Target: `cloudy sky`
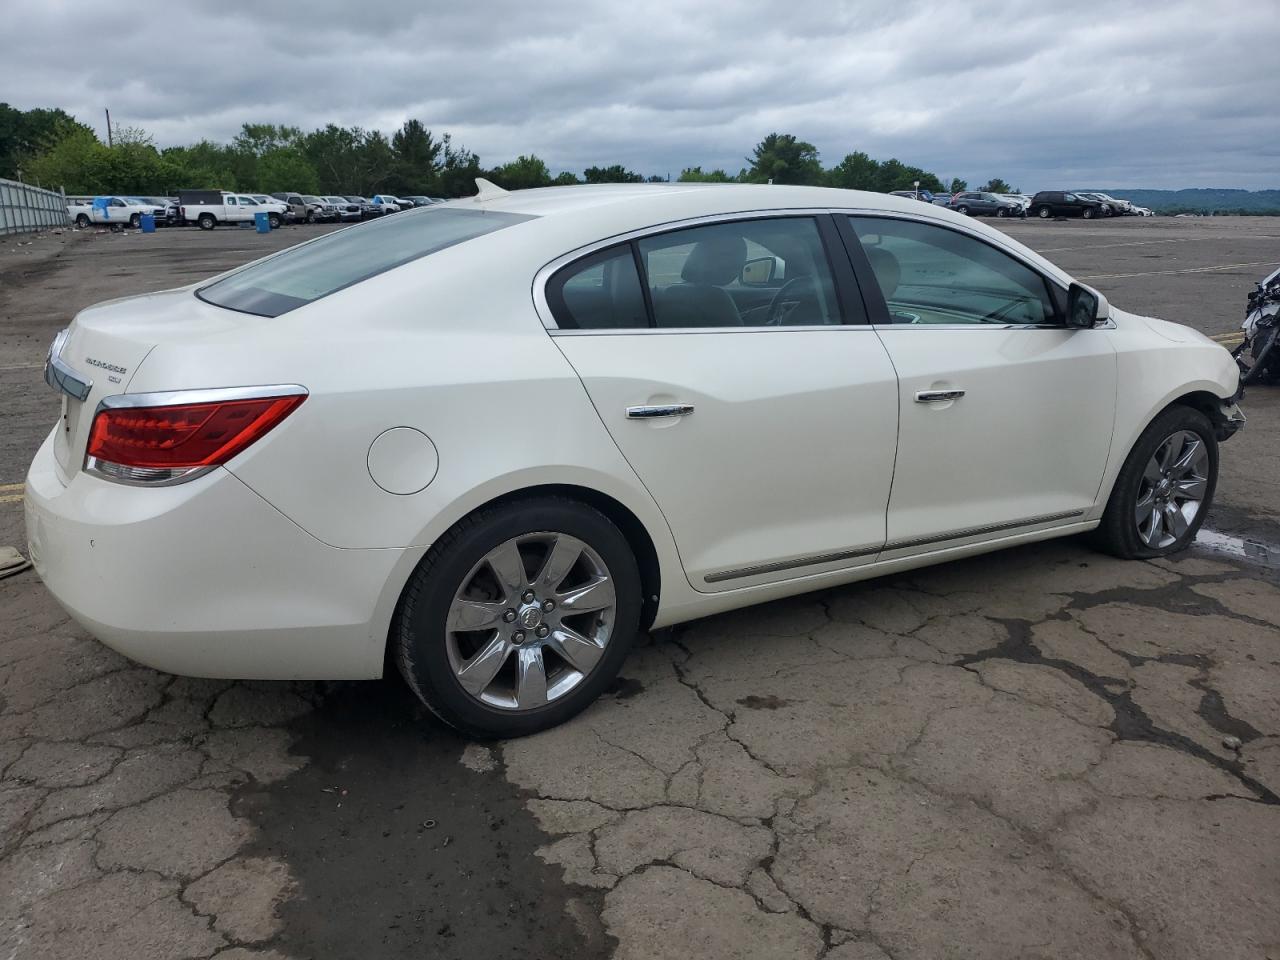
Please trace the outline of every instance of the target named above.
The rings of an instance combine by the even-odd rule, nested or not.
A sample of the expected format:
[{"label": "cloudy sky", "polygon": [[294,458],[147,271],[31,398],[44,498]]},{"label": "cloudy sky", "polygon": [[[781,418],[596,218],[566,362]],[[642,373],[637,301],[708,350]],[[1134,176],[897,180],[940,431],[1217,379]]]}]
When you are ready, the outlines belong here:
[{"label": "cloudy sky", "polygon": [[753,145],[771,131],[790,132],[816,145],[828,167],[855,149],[977,182],[996,174],[1025,189],[1060,186],[1280,188],[1280,18],[1274,0],[1159,2],[1005,0],[858,2],[791,0],[702,0],[698,3],[640,2],[337,0],[42,0],[7,4],[0,36],[0,99],[21,108],[58,105],[104,133],[103,108],[119,123],[144,127],[160,146],[233,136],[244,121],[288,123],[309,129],[329,122],[390,131],[410,116],[478,151],[486,167],[533,151],[555,171],[617,162],[642,172],[677,175],[685,165],[738,171]]}]

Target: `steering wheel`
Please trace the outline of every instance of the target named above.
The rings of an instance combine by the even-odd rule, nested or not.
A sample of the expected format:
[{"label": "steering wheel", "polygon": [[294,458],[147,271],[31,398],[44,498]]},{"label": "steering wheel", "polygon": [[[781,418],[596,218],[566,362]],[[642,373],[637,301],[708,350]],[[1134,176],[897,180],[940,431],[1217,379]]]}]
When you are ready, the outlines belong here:
[{"label": "steering wheel", "polygon": [[[807,296],[817,302],[816,289],[812,275],[801,275],[786,281],[775,293],[768,306],[765,325],[783,325],[784,314],[781,306],[788,301],[787,292],[795,288],[808,283],[810,290],[799,296],[793,294],[790,298],[797,306]],[[795,309],[793,305],[792,311],[788,311],[787,315]]]}]

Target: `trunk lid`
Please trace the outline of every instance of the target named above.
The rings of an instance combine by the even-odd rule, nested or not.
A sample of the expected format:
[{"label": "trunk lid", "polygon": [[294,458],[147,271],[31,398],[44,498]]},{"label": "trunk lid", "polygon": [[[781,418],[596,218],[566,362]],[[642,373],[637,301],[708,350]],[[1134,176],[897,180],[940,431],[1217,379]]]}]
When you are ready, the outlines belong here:
[{"label": "trunk lid", "polygon": [[62,407],[53,449],[63,483],[68,483],[83,464],[93,417],[99,403],[106,397],[125,393],[138,368],[157,343],[200,338],[241,327],[255,318],[210,306],[196,299],[190,287],[177,290],[110,301],[85,309],[74,319],[59,352],[59,359],[80,379],[92,383],[87,395],[81,400],[65,390],[60,391]]}]

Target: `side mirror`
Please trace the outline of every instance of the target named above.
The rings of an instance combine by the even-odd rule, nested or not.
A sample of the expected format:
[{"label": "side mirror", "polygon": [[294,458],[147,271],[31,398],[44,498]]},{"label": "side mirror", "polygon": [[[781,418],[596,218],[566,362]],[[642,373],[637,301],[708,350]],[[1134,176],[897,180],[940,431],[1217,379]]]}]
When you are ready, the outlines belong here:
[{"label": "side mirror", "polygon": [[776,270],[776,259],[772,257],[763,257],[750,260],[745,263],[741,272],[740,281],[744,286],[761,286],[766,285],[773,281]]},{"label": "side mirror", "polygon": [[1107,319],[1109,312],[1108,304],[1101,294],[1080,284],[1072,282],[1068,294],[1066,324],[1069,328],[1082,329],[1094,327],[1097,321]]}]

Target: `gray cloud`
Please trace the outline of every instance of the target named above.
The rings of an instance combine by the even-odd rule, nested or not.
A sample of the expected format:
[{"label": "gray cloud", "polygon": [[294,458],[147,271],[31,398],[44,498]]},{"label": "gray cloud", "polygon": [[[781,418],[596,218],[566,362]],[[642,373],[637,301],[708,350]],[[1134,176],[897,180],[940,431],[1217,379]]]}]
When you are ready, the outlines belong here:
[{"label": "gray cloud", "polygon": [[0,49],[5,99],[19,107],[60,106],[102,130],[104,105],[118,122],[145,127],[161,145],[231,138],[244,121],[288,123],[310,129],[330,122],[391,131],[409,116],[456,137],[490,166],[532,151],[556,170],[619,162],[646,173],[677,174],[685,164],[738,171],[755,142],[772,130],[791,132],[816,144],[829,166],[854,149],[976,182],[997,174],[1025,188],[1055,185],[1276,187],[1279,149],[1280,22],[1258,1],[1142,3],[1084,0],[1054,9],[1036,0],[874,3],[744,0],[704,3],[587,4],[562,1],[461,3],[438,12],[407,0],[284,0],[249,5],[226,0],[119,0],[108,5],[32,4],[7,10]]}]

